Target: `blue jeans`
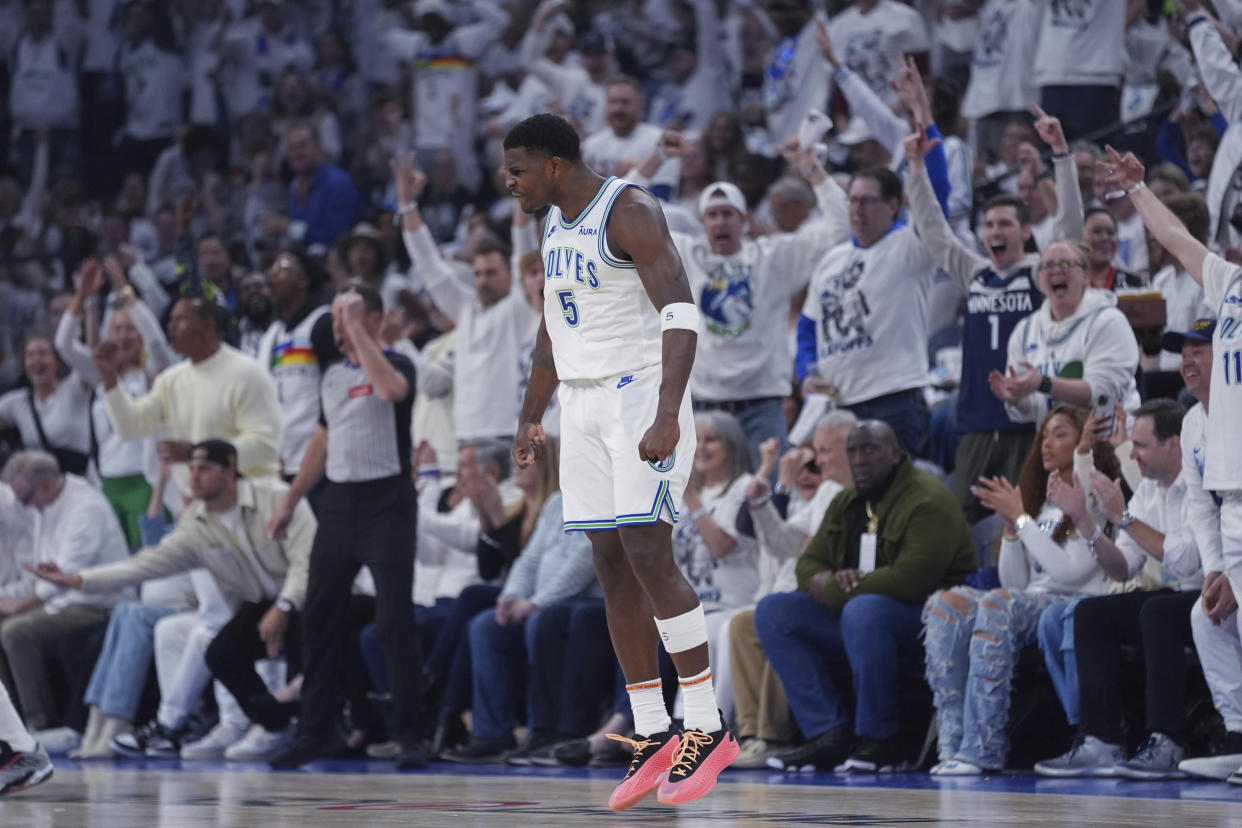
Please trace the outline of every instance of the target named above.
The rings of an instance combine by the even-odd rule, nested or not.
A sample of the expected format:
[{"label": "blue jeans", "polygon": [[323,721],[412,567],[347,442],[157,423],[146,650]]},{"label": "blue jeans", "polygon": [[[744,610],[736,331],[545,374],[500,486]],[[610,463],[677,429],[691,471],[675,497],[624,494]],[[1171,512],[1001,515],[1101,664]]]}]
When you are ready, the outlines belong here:
[{"label": "blue jeans", "polygon": [[1066,594],[998,589],[985,592],[967,586],[935,593],[927,602],[923,614],[925,624],[926,676],[933,693],[938,726],[939,759],[962,759],[985,769],[1003,769],[1008,747],[1005,733],[1010,703],[1011,682],[1016,661],[1022,647],[1035,641],[1037,623],[1045,607],[1066,600]]},{"label": "blue jeans", "polygon": [[102,714],[133,722],[141,701],[148,671],[154,657],[154,629],[157,621],[179,611],[169,606],[136,602],[124,602],[115,607],[110,617],[102,649],[96,663],[84,697],[86,704],[98,706]]},{"label": "blue jeans", "polygon": [[1038,643],[1045,660],[1045,664],[1069,724],[1076,727],[1080,722],[1080,697],[1076,656],[1074,645],[1074,610],[1083,598],[1077,597],[1067,602],[1052,604],[1044,609],[1038,621]]},{"label": "blue jeans", "polygon": [[516,700],[520,696],[519,683],[527,673],[526,665],[527,655],[535,650],[535,630],[541,612],[535,612],[521,624],[503,626],[497,622],[494,608],[474,616],[469,625],[470,658],[473,676],[473,734],[476,739],[496,740],[511,737],[516,717]]},{"label": "blue jeans", "polygon": [[[363,627],[359,637],[359,644],[363,660],[367,667],[373,689],[378,693],[387,694],[390,688],[382,641],[377,626],[373,623]],[[430,652],[440,629],[456,600],[442,597],[437,599],[433,607],[415,606],[414,615],[422,652]]]},{"label": "blue jeans", "polygon": [[919,609],[884,595],[859,594],[848,601],[839,615],[803,592],[775,593],[760,599],[755,612],[755,625],[764,651],[781,680],[792,711],[804,736],[809,740],[850,721],[828,667],[830,662],[848,661],[852,674],[856,705],[854,730],[857,735],[879,740],[895,736],[899,725],[897,680],[899,656],[917,653],[921,626]]},{"label": "blue jeans", "polygon": [[883,396],[844,407],[854,413],[860,420],[875,419],[885,422],[894,430],[900,447],[914,458],[923,457],[929,430],[929,412],[921,391],[912,390]]}]

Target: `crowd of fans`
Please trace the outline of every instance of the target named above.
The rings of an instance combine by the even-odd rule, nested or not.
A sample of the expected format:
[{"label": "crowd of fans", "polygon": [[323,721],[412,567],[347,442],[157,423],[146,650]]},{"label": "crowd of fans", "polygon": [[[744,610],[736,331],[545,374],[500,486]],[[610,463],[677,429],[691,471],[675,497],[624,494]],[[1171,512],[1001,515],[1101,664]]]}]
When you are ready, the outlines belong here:
[{"label": "crowd of fans", "polygon": [[[1242,780],[1242,639],[1235,591],[1242,587],[1242,460],[1234,438],[1242,411],[1242,125],[1242,2],[1186,0],[876,0],[461,0],[11,0],[0,8],[0,414],[6,460],[0,485],[0,679],[42,746],[74,756],[258,760],[289,768],[326,755],[369,755],[415,769],[431,761],[625,765],[631,714],[585,535],[563,533],[555,438],[537,466],[515,471],[509,454],[545,300],[540,218],[517,210],[506,189],[501,139],[525,117],[550,110],[576,126],[590,167],[646,187],[659,198],[703,318],[692,382],[699,450],[674,542],[676,561],[703,603],[720,702],[744,749],[736,766],[883,772],[911,766],[937,734],[937,776],[1002,770],[1018,754],[1044,774]],[[1029,705],[1032,672],[1050,678],[1063,710]],[[1122,682],[1137,663],[1147,682]]]}]

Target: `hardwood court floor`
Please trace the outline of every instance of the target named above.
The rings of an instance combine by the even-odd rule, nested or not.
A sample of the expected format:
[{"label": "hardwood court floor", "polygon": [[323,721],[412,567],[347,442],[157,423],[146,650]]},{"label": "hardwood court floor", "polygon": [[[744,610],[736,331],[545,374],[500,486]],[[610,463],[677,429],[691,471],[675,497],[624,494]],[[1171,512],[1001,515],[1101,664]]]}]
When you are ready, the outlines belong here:
[{"label": "hardwood court floor", "polygon": [[940,782],[921,774],[862,778],[819,774],[799,777],[763,772],[737,772],[727,775],[710,798],[676,809],[659,806],[654,797],[631,811],[614,815],[605,805],[618,771],[554,771],[436,765],[431,772],[398,775],[381,763],[347,762],[317,764],[315,772],[273,773],[260,766],[160,763],[137,764],[59,762],[54,779],[35,789],[0,800],[0,826],[7,828],[180,828],[184,826],[296,828],[307,826],[526,826],[546,828],[587,823],[594,828],[641,825],[718,826],[830,825],[835,826],[1171,826],[1242,826],[1242,790],[1215,783],[1127,783],[1110,780],[1045,780],[1019,775]]}]

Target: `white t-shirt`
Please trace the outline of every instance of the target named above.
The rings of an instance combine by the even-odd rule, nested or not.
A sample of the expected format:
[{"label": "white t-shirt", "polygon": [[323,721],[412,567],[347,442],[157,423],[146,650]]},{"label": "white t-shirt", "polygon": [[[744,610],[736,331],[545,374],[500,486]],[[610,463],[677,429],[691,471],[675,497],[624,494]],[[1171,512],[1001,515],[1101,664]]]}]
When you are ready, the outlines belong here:
[{"label": "white t-shirt", "polygon": [[1118,256],[1124,264],[1124,269],[1143,277],[1147,276],[1149,257],[1146,244],[1146,237],[1144,225],[1141,216],[1136,212],[1125,219],[1118,222]]},{"label": "white t-shirt", "polygon": [[848,218],[843,207],[844,195],[834,183],[825,183],[817,194],[821,204],[833,200],[818,217],[807,220],[795,233],[770,235],[744,241],[738,253],[728,256],[714,254],[706,237],[674,232],[672,236],[682,260],[701,319],[697,351],[691,381],[691,392],[696,399],[722,401],[787,395],[793,379],[793,357],[788,348],[788,320],[790,300],[807,286],[814,264],[835,245],[848,236]]},{"label": "white t-shirt", "polygon": [[186,80],[184,65],[178,55],[161,49],[149,39],[135,49],[123,47],[117,63],[124,83],[127,112],[125,134],[139,140],[172,137],[182,123],[182,95]]},{"label": "white t-shirt", "polygon": [[216,512],[215,516],[233,538],[238,548],[252,571],[259,580],[263,590],[264,598],[270,600],[274,599],[279,595],[281,587],[270,576],[259,560],[244,526],[239,506],[235,505],[232,509],[225,512]]},{"label": "white t-shirt", "polygon": [[[1152,281],[1152,288],[1164,296],[1166,307],[1166,331],[1188,331],[1197,319],[1214,317],[1216,312],[1205,304],[1203,288],[1180,266],[1169,265],[1158,271]],[[1181,365],[1181,354],[1162,350],[1160,354],[1160,370],[1176,371]]]},{"label": "white t-shirt", "polygon": [[54,33],[37,43],[29,36],[21,37],[11,58],[10,111],[15,125],[27,128],[50,127],[73,128],[78,124],[78,84],[74,64],[74,56]]},{"label": "white t-shirt", "polygon": [[863,14],[855,4],[832,18],[828,28],[833,48],[840,61],[861,77],[882,100],[891,104],[896,99],[888,82],[895,78],[900,67],[900,57],[902,53],[909,55],[930,51],[930,41],[924,20],[912,7],[895,0],[881,0],[870,13]]},{"label": "white t-shirt", "polygon": [[706,487],[700,493],[703,508],[723,531],[736,542],[736,546],[722,558],[716,560],[708,549],[694,521],[690,520],[688,514],[673,527],[674,560],[693,588],[706,613],[745,606],[753,601],[759,584],[757,540],[739,534],[736,529],[736,518],[745,498],[745,490],[753,476],[744,473],[729,485]]},{"label": "white t-shirt", "polygon": [[865,249],[850,241],[836,247],[821,260],[812,277],[802,314],[816,323],[817,370],[821,378],[837,388],[837,404],[847,406],[906,390],[922,388],[927,383],[928,297],[935,268],[914,230],[898,222],[883,238]]},{"label": "white t-shirt", "polygon": [[1024,110],[1037,100],[1037,91],[1034,83],[1032,70],[1037,42],[1030,34],[1036,29],[1040,18],[1040,5],[1028,0],[987,0],[979,13],[980,27],[977,42],[972,56],[970,77],[961,106],[962,116],[975,119],[999,112]]},{"label": "white t-shirt", "polygon": [[1238,440],[1239,426],[1242,422],[1242,269],[1213,254],[1208,254],[1203,263],[1203,281],[1206,303],[1217,310],[1217,326],[1213,337],[1214,358],[1211,378],[1204,487],[1216,491],[1242,490],[1242,441]]},{"label": "white t-shirt", "polygon": [[1035,55],[1034,80],[1038,87],[1062,85],[1093,85],[1120,86],[1125,62],[1125,23],[1126,3],[1115,0],[1058,0],[1043,3],[1043,14],[1039,31],[1039,44]]},{"label": "white t-shirt", "polygon": [[[41,401],[35,394],[34,404],[47,439],[52,446],[82,453],[90,453],[90,441],[88,415],[91,390],[74,371],[62,380],[47,399]],[[28,449],[43,449],[39,433],[29,402],[32,390],[19,387],[0,396],[0,421],[17,427],[21,435],[23,446]]]},{"label": "white t-shirt", "polygon": [[582,144],[582,155],[588,166],[601,175],[607,177],[615,174],[619,162],[623,159],[630,159],[641,162],[653,152],[663,136],[663,131],[660,127],[646,123],[640,123],[626,136],[622,137],[615,134],[611,127],[607,127],[587,137]]}]

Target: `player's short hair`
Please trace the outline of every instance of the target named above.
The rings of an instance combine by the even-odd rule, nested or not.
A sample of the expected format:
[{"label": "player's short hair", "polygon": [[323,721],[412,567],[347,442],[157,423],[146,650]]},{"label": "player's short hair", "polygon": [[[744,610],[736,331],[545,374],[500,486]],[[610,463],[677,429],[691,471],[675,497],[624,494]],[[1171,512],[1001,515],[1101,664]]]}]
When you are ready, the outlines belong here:
[{"label": "player's short hair", "polygon": [[1020,226],[1026,226],[1030,224],[1030,208],[1026,201],[1016,195],[1008,194],[1002,194],[989,199],[986,203],[984,209],[984,216],[989,211],[995,208],[1010,207],[1015,208]]},{"label": "player's short hair", "polygon": [[359,278],[348,280],[342,288],[341,292],[356,292],[362,297],[364,309],[369,313],[380,312],[384,310],[382,297],[374,287]]},{"label": "player's short hair", "polygon": [[1164,398],[1154,398],[1143,404],[1135,411],[1134,416],[1135,422],[1141,417],[1151,417],[1157,438],[1162,444],[1174,436],[1179,436],[1186,409],[1176,400]]},{"label": "player's short hair", "polygon": [[582,159],[578,133],[569,122],[559,116],[548,113],[540,113],[523,120],[508,131],[503,142],[503,148],[507,150],[520,148],[528,152],[553,157],[558,157],[571,162],[578,162]]},{"label": "player's short hair", "polygon": [[874,166],[862,169],[855,173],[851,180],[851,184],[856,180],[863,178],[874,180],[879,184],[881,197],[886,201],[896,200],[900,203],[903,197],[903,189],[901,179],[891,170],[885,167],[878,167]]}]

